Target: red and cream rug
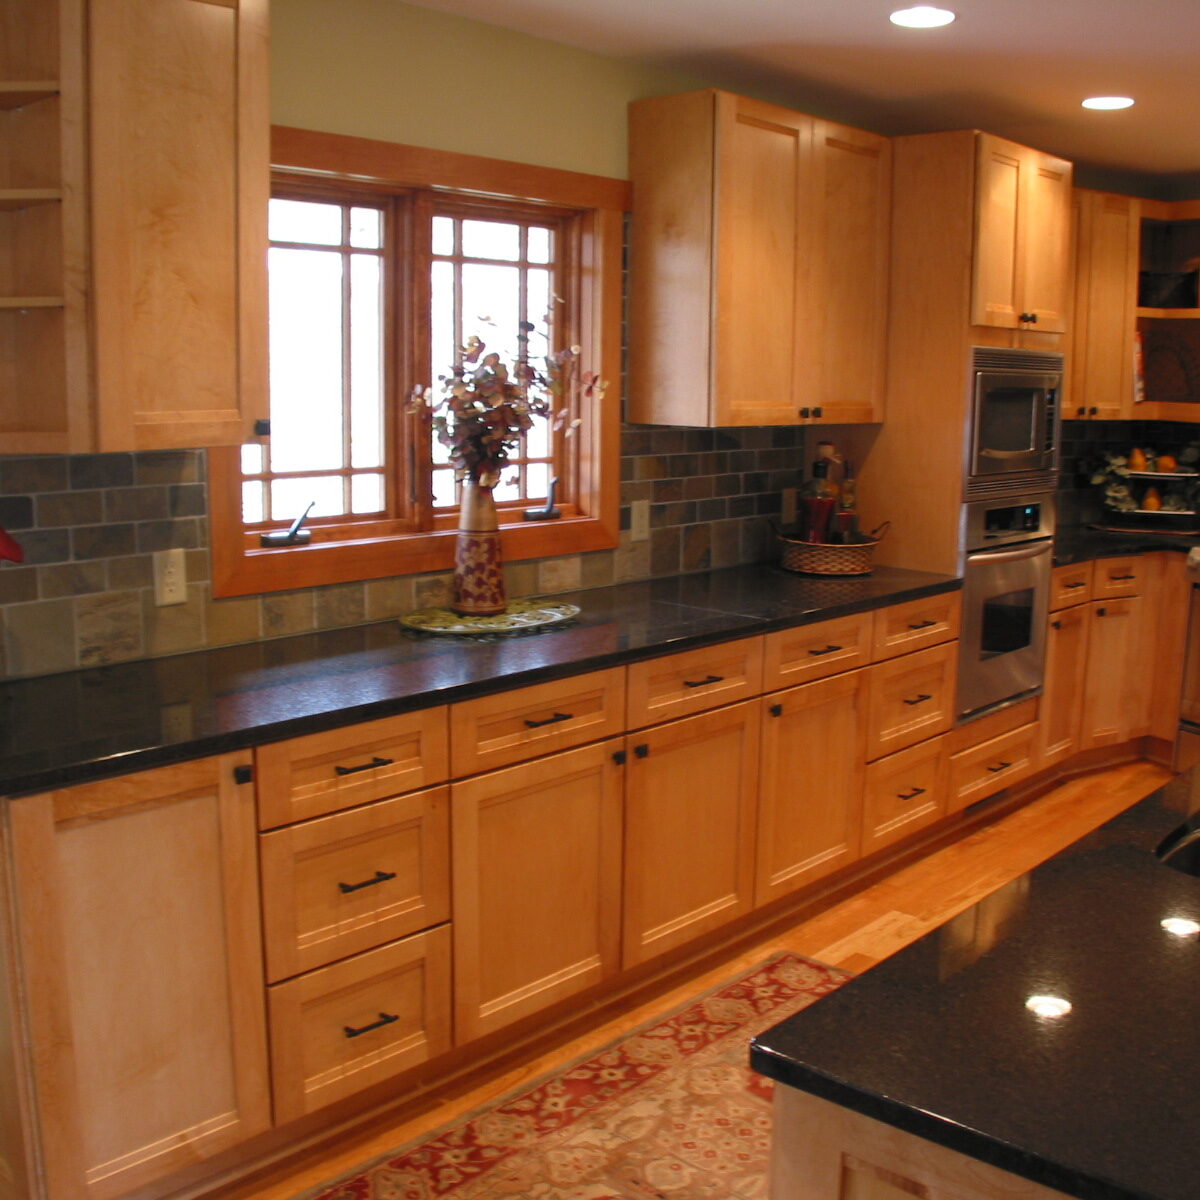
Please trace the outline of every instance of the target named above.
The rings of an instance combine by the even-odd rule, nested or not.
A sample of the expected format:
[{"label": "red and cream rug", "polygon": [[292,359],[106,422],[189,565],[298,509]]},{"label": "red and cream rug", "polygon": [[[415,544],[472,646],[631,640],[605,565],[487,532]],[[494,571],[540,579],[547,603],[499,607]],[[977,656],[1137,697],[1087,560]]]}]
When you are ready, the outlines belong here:
[{"label": "red and cream rug", "polygon": [[839,970],[787,953],[523,1091],[500,1100],[455,1126],[392,1153],[350,1177],[309,1194],[312,1200],[711,1200],[765,1200],[771,1123],[769,1082],[748,1067],[748,1039],[838,987],[851,976]]}]

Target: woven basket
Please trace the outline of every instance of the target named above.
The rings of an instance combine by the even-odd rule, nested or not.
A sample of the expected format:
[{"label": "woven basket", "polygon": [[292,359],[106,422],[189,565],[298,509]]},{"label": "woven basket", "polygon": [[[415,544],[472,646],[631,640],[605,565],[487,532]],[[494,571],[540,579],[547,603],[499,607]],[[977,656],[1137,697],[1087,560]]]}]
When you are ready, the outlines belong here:
[{"label": "woven basket", "polygon": [[886,533],[889,523],[885,522],[866,536],[871,540],[847,544],[810,543],[790,536],[776,527],[775,531],[782,544],[781,566],[786,570],[809,575],[832,576],[866,575],[872,572],[872,555],[875,547]]}]

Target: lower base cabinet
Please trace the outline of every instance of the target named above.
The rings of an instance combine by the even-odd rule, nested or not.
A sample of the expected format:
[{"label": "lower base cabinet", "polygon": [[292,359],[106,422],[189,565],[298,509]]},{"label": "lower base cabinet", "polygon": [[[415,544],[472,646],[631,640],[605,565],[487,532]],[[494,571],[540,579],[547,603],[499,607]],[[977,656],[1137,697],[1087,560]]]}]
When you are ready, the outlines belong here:
[{"label": "lower base cabinet", "polygon": [[21,1197],[47,1194],[57,1200],[111,1200],[242,1142],[270,1126],[253,786],[235,782],[235,770],[249,768],[249,753],[204,759],[7,802],[18,945],[32,1054],[31,1089],[45,1190],[27,1177]]},{"label": "lower base cabinet", "polygon": [[936,737],[872,762],[867,766],[863,797],[862,852],[865,856],[892,844],[929,825],[945,815],[947,807],[947,762],[944,737]]},{"label": "lower base cabinet", "polygon": [[451,928],[445,924],[271,986],[268,993],[275,1116],[278,1123],[292,1120],[417,1066],[451,1048]]},{"label": "lower base cabinet", "polygon": [[1079,748],[1080,726],[1080,698],[1085,695],[1085,682],[1088,665],[1088,641],[1090,609],[1089,604],[1078,604],[1050,614],[1046,646],[1044,688],[1039,713],[1040,735],[1039,749],[1041,767],[1050,767],[1071,757]]},{"label": "lower base cabinet", "polygon": [[759,756],[760,702],[756,699],[661,725],[627,736],[623,965],[627,967],[648,960],[749,912],[754,902],[754,854]]},{"label": "lower base cabinet", "polygon": [[621,905],[621,766],[615,758],[624,743],[616,739],[552,755],[456,783],[451,787],[455,1021],[456,1040],[459,1044],[491,1032],[602,981],[619,968]]},{"label": "lower base cabinet", "polygon": [[866,671],[856,670],[776,693],[763,700],[763,737],[755,898],[758,905],[788,894],[851,863],[859,856],[866,721]]}]

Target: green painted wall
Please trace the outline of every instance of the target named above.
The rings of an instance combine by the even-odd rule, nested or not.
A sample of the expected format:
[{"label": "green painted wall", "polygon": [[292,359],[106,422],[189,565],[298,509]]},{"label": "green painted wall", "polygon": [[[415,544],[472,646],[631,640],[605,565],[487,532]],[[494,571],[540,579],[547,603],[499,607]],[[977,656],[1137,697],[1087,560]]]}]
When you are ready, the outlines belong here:
[{"label": "green painted wall", "polygon": [[272,119],[276,123],[626,178],[626,105],[632,99],[708,86],[702,81],[575,49],[541,39],[390,0],[271,0],[272,76]]}]

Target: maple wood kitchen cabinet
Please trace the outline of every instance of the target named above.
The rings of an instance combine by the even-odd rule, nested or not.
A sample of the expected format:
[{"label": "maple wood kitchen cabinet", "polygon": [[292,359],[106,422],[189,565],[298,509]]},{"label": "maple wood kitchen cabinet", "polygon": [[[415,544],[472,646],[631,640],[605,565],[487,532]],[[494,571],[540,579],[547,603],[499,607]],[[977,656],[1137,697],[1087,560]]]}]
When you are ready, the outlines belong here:
[{"label": "maple wood kitchen cabinet", "polygon": [[767,903],[857,860],[860,850],[867,702],[867,673],[854,669],[823,680],[776,692],[764,698],[755,898],[757,904]]},{"label": "maple wood kitchen cabinet", "polygon": [[976,215],[971,302],[971,324],[1009,329],[1028,327],[1049,333],[1063,333],[1067,327],[1071,295],[1070,257],[1072,164],[1051,155],[984,132],[975,134],[976,156]]},{"label": "maple wood kitchen cabinet", "polygon": [[633,188],[630,281],[630,420],[643,423],[712,426],[871,422],[881,420],[885,365],[891,156],[889,139],[726,92],[709,90],[637,101],[630,106],[630,172]]},{"label": "maple wood kitchen cabinet", "polygon": [[760,710],[758,701],[747,701],[652,727],[628,736],[625,769],[625,836],[622,965],[634,966],[719,927],[750,911],[754,903],[754,859],[759,762]]},{"label": "maple wood kitchen cabinet", "polygon": [[[247,780],[251,755],[245,751],[10,800],[8,830],[14,906],[21,916],[15,929],[30,1042],[28,1086],[47,1195],[54,1200],[107,1200],[165,1177],[267,1129],[270,1120],[253,787]],[[44,1194],[33,1182],[22,1195]]]},{"label": "maple wood kitchen cabinet", "polygon": [[864,529],[890,522],[888,533],[874,551],[878,563],[953,574],[960,572],[964,454],[971,422],[969,366],[974,346],[1061,350],[1071,297],[1070,261],[1071,165],[980,131],[965,130],[893,138],[893,194],[886,420],[869,440],[851,431],[838,442],[857,467],[859,509]]},{"label": "maple wood kitchen cabinet", "polygon": [[0,433],[7,453],[118,451],[229,444],[245,441],[251,419],[266,410],[266,210],[268,191],[267,0],[18,0],[5,6],[0,72],[0,98],[17,150],[0,169]]},{"label": "maple wood kitchen cabinet", "polygon": [[614,739],[550,755],[452,784],[454,923],[455,1030],[460,1043],[490,1032],[605,980],[620,967],[622,819],[621,739]]},{"label": "maple wood kitchen cabinet", "polygon": [[1066,366],[1066,399],[1061,408],[1065,419],[1127,419],[1133,417],[1137,288],[1140,221],[1140,202],[1134,198],[1082,189],[1074,189],[1076,240],[1073,320]]}]

